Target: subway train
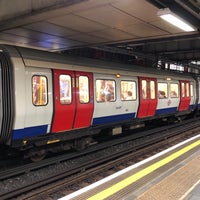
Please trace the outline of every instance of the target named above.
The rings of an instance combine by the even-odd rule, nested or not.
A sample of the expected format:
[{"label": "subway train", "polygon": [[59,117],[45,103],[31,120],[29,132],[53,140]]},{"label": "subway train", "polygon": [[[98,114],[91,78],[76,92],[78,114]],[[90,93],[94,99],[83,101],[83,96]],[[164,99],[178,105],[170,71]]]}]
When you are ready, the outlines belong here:
[{"label": "subway train", "polygon": [[70,149],[81,149],[95,142],[95,137],[108,134],[115,135],[122,134],[124,130],[132,129],[153,120],[163,119],[167,120],[180,118],[187,115],[200,112],[200,78],[196,75],[192,75],[188,73],[176,73],[168,71],[139,66],[108,62],[97,60],[70,56],[49,52],[7,45],[0,45],[0,145],[26,152],[26,155],[35,161],[43,158],[48,151],[54,151]]}]

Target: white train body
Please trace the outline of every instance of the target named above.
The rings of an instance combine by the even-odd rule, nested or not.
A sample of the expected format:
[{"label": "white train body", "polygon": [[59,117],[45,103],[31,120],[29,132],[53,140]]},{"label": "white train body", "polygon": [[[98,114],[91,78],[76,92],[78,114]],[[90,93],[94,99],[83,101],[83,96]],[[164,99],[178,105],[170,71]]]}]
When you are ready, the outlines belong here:
[{"label": "white train body", "polygon": [[[194,79],[191,75],[174,73],[133,66],[125,66],[122,64],[113,64],[83,59],[73,59],[56,54],[8,46],[1,46],[0,75],[1,80],[0,85],[0,143],[19,148],[29,148],[35,146],[44,146],[56,142],[76,141],[80,139],[101,133],[104,130],[112,130],[112,134],[120,134],[124,128],[131,127],[147,120],[158,119],[179,116],[191,113],[200,109],[200,90],[199,92],[200,79],[196,78]],[[5,84],[9,84],[9,88],[6,88]],[[6,65],[4,59],[8,62]],[[6,74],[7,78],[3,78]]]}]

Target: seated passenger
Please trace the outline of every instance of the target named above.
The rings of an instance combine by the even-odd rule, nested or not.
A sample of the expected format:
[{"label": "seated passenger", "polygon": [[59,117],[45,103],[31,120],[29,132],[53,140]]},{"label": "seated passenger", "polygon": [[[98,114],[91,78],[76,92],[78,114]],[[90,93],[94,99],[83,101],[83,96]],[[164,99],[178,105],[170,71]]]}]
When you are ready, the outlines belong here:
[{"label": "seated passenger", "polygon": [[174,98],[172,97],[178,97],[176,92],[175,91],[171,91],[170,93],[170,97]]},{"label": "seated passenger", "polygon": [[98,101],[106,101],[106,98],[104,93],[103,92],[100,96],[100,100]]},{"label": "seated passenger", "polygon": [[162,98],[166,98],[165,93],[164,91],[158,91],[158,97],[162,99]]},{"label": "seated passenger", "polygon": [[129,91],[128,90],[126,100],[132,100],[133,98],[132,93],[133,92]]}]

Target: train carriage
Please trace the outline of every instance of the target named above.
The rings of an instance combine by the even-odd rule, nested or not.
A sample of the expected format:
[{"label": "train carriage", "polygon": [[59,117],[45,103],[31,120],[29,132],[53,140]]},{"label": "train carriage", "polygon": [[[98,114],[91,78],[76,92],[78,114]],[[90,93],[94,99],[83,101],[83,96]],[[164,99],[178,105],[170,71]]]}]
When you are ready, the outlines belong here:
[{"label": "train carriage", "polygon": [[64,149],[91,144],[94,135],[110,130],[113,135],[121,134],[124,128],[130,128],[140,123],[154,119],[171,118],[192,113],[197,107],[200,111],[200,94],[199,90],[200,78],[194,78],[189,74],[177,74],[154,69],[143,69],[142,67],[108,63],[101,61],[96,61],[89,59],[73,58],[57,54],[28,49],[9,46],[1,46],[0,59],[0,109],[0,143],[23,150],[30,149],[36,149],[31,155],[37,155],[41,152],[49,150],[53,151],[56,143]]}]

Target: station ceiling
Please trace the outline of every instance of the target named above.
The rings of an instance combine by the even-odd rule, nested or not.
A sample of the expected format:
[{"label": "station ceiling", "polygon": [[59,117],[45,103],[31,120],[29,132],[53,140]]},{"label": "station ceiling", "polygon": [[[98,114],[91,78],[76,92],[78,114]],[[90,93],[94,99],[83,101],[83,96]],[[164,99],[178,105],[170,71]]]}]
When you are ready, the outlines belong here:
[{"label": "station ceiling", "polygon": [[[87,48],[108,52],[132,56],[136,59],[162,60],[168,62],[174,62],[189,65],[191,61],[195,61],[193,65],[200,68],[198,64],[200,61],[200,0],[20,0],[14,1],[0,0],[0,43],[12,44],[20,46],[51,51],[62,52],[78,50]],[[164,21],[157,15],[158,11],[163,8],[168,8],[188,21],[196,28],[196,31],[190,32],[185,32],[180,29],[173,26]]]}]

